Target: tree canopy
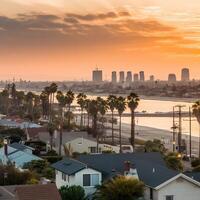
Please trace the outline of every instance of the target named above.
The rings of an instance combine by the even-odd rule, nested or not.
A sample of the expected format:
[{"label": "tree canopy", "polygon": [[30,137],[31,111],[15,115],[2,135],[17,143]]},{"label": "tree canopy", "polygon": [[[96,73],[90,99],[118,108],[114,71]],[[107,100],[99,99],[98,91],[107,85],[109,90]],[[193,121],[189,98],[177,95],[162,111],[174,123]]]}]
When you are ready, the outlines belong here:
[{"label": "tree canopy", "polygon": [[115,178],[110,180],[109,180],[99,187],[94,197],[94,200],[137,200],[138,198],[143,196],[144,190],[144,184],[140,181],[136,179],[132,178],[128,178],[123,176],[119,176]]}]

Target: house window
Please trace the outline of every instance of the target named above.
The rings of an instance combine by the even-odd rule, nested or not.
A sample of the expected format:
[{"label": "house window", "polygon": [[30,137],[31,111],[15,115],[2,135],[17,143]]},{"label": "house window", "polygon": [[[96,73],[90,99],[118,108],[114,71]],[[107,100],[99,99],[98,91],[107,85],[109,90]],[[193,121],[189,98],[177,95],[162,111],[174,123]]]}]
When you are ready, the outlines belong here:
[{"label": "house window", "polygon": [[92,174],[91,177],[91,185],[94,186],[99,185],[99,174]]},{"label": "house window", "polygon": [[95,147],[90,147],[90,153],[97,153],[97,148]]},{"label": "house window", "polygon": [[62,180],[66,181],[66,176],[63,172],[62,175]]},{"label": "house window", "polygon": [[99,185],[99,174],[84,174],[83,177],[83,186],[94,186]]},{"label": "house window", "polygon": [[174,196],[172,195],[167,195],[166,198],[166,200],[174,200]]},{"label": "house window", "polygon": [[91,184],[90,178],[90,174],[83,174],[83,186],[90,186]]}]

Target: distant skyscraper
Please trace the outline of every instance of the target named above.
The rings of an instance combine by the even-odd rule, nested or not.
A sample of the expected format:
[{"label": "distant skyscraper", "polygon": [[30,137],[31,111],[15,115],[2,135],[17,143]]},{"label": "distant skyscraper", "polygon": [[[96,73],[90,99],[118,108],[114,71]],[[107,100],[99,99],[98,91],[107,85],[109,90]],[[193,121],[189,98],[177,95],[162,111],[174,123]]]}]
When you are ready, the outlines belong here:
[{"label": "distant skyscraper", "polygon": [[103,74],[102,70],[97,69],[93,71],[93,78],[92,76],[93,80],[92,78],[93,82],[102,82],[103,80]]},{"label": "distant skyscraper", "polygon": [[176,76],[175,74],[169,74],[168,77],[168,82],[176,82],[177,81]]},{"label": "distant skyscraper", "polygon": [[133,77],[134,81],[139,81],[139,74],[135,73]]},{"label": "distant skyscraper", "polygon": [[140,76],[140,81],[145,81],[145,76],[144,71],[141,71],[139,72]]},{"label": "distant skyscraper", "polygon": [[150,77],[150,81],[152,81],[152,83],[155,79],[154,75],[151,75]]},{"label": "distant skyscraper", "polygon": [[189,81],[190,79],[190,73],[188,68],[183,68],[181,74],[181,81]]},{"label": "distant skyscraper", "polygon": [[119,74],[119,82],[122,83],[125,81],[125,75],[124,71],[120,71]]},{"label": "distant skyscraper", "polygon": [[116,83],[117,81],[117,72],[115,71],[112,72],[112,78],[111,76],[112,80],[112,83]]},{"label": "distant skyscraper", "polygon": [[130,71],[127,72],[126,81],[127,83],[131,83],[132,81],[132,72]]}]

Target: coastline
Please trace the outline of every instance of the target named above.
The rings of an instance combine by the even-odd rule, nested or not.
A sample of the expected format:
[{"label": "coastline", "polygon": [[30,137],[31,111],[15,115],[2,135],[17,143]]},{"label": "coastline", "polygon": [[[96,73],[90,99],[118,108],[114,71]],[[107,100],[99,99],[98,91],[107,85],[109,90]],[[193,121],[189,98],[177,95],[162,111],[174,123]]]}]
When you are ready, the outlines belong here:
[{"label": "coastline", "polygon": [[[172,97],[168,97],[154,96],[150,96],[140,95],[139,97],[144,100],[148,100],[163,101],[171,101],[178,102],[193,103],[197,101],[199,99],[193,98],[184,98]],[[111,94],[105,93],[99,93],[87,92],[84,94],[94,96],[102,96],[106,97],[110,95]],[[113,93],[112,95],[121,96],[119,95],[123,96],[127,96],[128,94],[123,93],[117,94]]]}]

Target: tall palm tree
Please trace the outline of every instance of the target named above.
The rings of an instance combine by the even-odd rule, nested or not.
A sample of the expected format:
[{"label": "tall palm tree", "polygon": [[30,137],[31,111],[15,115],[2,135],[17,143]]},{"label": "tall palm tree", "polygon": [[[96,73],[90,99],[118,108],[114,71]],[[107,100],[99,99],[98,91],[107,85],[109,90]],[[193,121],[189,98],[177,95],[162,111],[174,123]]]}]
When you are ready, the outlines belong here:
[{"label": "tall palm tree", "polygon": [[26,95],[25,100],[26,98],[27,108],[27,112],[29,116],[31,116],[32,121],[33,119],[33,104],[34,94],[32,92],[28,92]]},{"label": "tall palm tree", "polygon": [[[196,101],[193,105],[192,107],[193,113],[197,120],[199,124],[199,128],[200,126],[200,100],[198,101]],[[199,159],[200,157],[200,134],[199,136]]]},{"label": "tall palm tree", "polygon": [[9,93],[8,89],[4,89],[1,93],[1,94],[3,98],[3,103],[2,101],[3,106],[5,106],[4,110],[5,110],[6,115],[8,115],[9,105]]},{"label": "tall palm tree", "polygon": [[46,120],[47,118],[49,114],[48,115],[49,111],[49,96],[47,92],[46,91],[42,91],[40,95],[40,99],[42,102],[42,112],[43,110],[42,114],[43,112],[43,116]]},{"label": "tall palm tree", "polygon": [[92,127],[93,131],[92,129],[94,135],[96,136],[97,144],[97,154],[99,150],[99,136],[97,128],[97,121],[99,109],[98,105],[98,101],[96,100],[91,100],[89,104],[89,112],[92,117]]},{"label": "tall palm tree", "polygon": [[66,99],[66,103],[68,106],[68,128],[70,128],[71,118],[71,105],[73,102],[75,98],[75,94],[70,90],[66,93],[65,97]]},{"label": "tall palm tree", "polygon": [[121,119],[122,115],[126,108],[126,99],[124,97],[120,96],[117,98],[117,100],[116,109],[118,110],[119,118],[119,136],[120,150],[120,154],[122,151],[122,144],[121,129]]},{"label": "tall palm tree", "polygon": [[59,149],[59,155],[61,155],[62,138],[63,130],[63,119],[64,121],[63,116],[63,109],[66,105],[67,101],[66,102],[66,97],[64,95],[61,91],[58,91],[56,97],[57,100],[59,104],[60,112],[59,128],[60,134]]},{"label": "tall palm tree", "polygon": [[49,88],[50,94],[50,118],[51,122],[53,118],[52,115],[54,101],[54,96],[57,91],[57,90],[58,87],[56,83],[52,83]]},{"label": "tall palm tree", "polygon": [[57,91],[58,86],[57,85],[56,83],[52,83],[50,86],[50,90],[52,95],[52,105],[54,103],[55,95],[55,94]]},{"label": "tall palm tree", "polygon": [[49,86],[48,86],[44,88],[44,92],[47,94],[48,98],[48,120],[50,120],[51,110],[51,90]]},{"label": "tall palm tree", "polygon": [[52,122],[51,121],[48,125],[48,130],[50,138],[50,149],[52,152],[53,148],[53,139],[54,133],[56,129],[56,125]]},{"label": "tall palm tree", "polygon": [[130,107],[131,115],[131,144],[133,147],[134,149],[135,145],[135,111],[139,104],[140,99],[139,99],[138,95],[134,93],[130,93],[129,97],[128,95],[127,98],[127,102],[129,109]]},{"label": "tall palm tree", "polygon": [[[102,137],[103,134],[105,129],[104,127],[104,123],[105,119],[104,117],[108,109],[108,106],[107,101],[100,97],[97,97],[98,109],[98,110],[101,115],[101,122],[102,128],[101,128],[102,130],[100,134],[101,134]],[[98,138],[99,140],[99,135]]]},{"label": "tall palm tree", "polygon": [[90,104],[91,100],[90,99],[86,99],[85,102],[84,109],[86,110],[87,114],[87,127],[89,130],[90,126]]},{"label": "tall palm tree", "polygon": [[83,125],[83,112],[85,105],[86,101],[84,101],[88,98],[87,97],[84,93],[79,93],[76,98],[77,98],[77,102],[79,105],[81,109],[81,115],[80,126],[82,129]]},{"label": "tall palm tree", "polygon": [[110,95],[107,99],[107,103],[112,114],[112,144],[114,144],[114,110],[116,107],[117,97],[113,95]]},{"label": "tall palm tree", "polygon": [[97,122],[98,110],[99,112],[98,108],[98,104],[97,100],[91,100],[89,104],[89,112],[92,117],[92,128],[94,132],[95,136],[97,132]]}]

